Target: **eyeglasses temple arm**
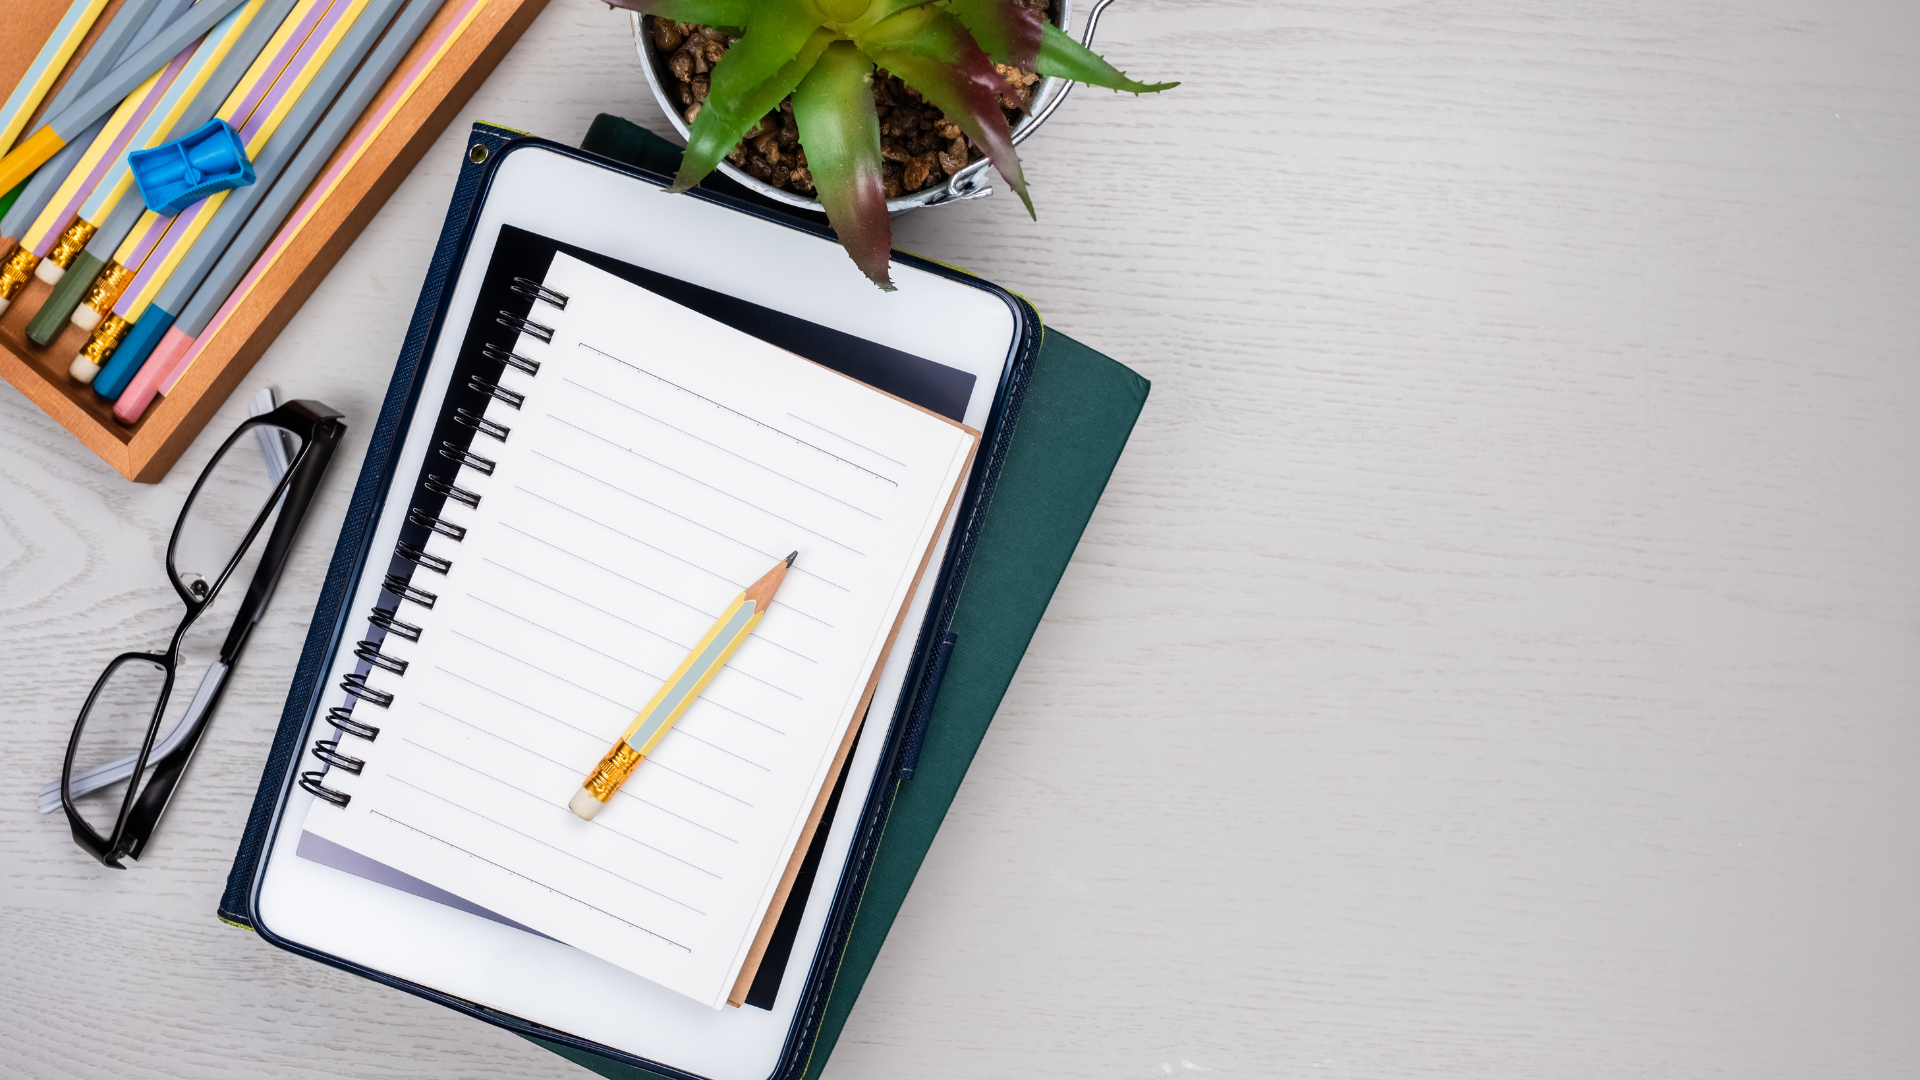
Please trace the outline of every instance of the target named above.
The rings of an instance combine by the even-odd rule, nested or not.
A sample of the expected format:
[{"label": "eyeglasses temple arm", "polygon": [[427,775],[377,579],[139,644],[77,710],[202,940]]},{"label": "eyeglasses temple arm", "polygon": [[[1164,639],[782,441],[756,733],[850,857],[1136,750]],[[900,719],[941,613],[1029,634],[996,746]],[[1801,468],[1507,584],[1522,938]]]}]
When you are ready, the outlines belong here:
[{"label": "eyeglasses temple arm", "polygon": [[306,452],[299,458],[283,497],[283,502],[257,568],[220,652],[220,661],[230,666],[235,662],[253,627],[263,615],[285,566],[303,520],[317,494],[344,427],[336,421],[325,421],[318,425]]}]

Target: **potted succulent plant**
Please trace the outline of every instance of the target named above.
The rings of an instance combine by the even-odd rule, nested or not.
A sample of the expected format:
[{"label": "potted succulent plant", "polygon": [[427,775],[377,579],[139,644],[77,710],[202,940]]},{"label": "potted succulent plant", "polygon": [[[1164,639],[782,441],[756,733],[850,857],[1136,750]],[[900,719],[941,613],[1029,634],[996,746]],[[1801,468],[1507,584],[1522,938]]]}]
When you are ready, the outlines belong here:
[{"label": "potted succulent plant", "polygon": [[1073,39],[1049,18],[1065,22],[1067,0],[608,0],[645,17],[640,49],[654,54],[649,79],[689,143],[671,191],[684,191],[727,162],[730,174],[778,201],[824,212],[856,265],[881,288],[892,288],[888,272],[891,233],[888,212],[984,193],[980,174],[989,161],[1033,213],[1014,144],[1057,106],[1071,80],[1135,93],[1163,91],[1176,83],[1145,84],[1128,78],[1088,48],[1101,0],[1089,17],[1085,43]]}]

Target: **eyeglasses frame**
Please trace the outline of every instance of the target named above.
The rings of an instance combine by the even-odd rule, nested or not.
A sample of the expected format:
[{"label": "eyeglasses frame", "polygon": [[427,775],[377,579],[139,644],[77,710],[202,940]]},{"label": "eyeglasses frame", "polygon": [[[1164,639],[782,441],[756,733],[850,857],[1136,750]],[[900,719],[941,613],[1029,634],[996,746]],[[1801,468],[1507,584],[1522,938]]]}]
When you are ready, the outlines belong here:
[{"label": "eyeglasses frame", "polygon": [[[214,704],[210,701],[184,741],[152,764],[155,772],[142,783],[176,680],[181,641],[199,617],[212,605],[276,508],[280,511],[239,612],[221,650],[219,662],[232,663],[271,596],[305,516],[317,494],[328,465],[345,430],[342,414],[317,401],[293,400],[241,423],[210,459],[187,496],[170,537],[165,562],[168,579],[187,608],[164,653],[126,652],[112,658],[96,681],[74,724],[61,771],[61,802],[76,843],[108,868],[124,869],[122,857],[138,858],[167,806],[211,718]],[[224,567],[202,596],[192,595],[174,564],[182,529],[203,487],[237,441],[258,427],[282,427],[303,438],[302,445]],[[70,788],[74,763],[87,720],[101,692],[123,664],[145,661],[163,669],[162,684],[111,835],[103,838],[79,813]]]}]

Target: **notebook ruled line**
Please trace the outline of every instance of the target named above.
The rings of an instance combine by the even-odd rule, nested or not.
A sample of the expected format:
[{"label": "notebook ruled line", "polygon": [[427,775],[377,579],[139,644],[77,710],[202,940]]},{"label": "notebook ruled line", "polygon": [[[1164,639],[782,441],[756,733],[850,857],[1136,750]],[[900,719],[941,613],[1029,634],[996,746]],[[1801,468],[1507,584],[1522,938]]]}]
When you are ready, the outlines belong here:
[{"label": "notebook ruled line", "polygon": [[[607,488],[621,495],[654,508],[751,552],[775,559],[777,554],[762,549],[718,530],[704,523],[680,513],[602,478],[593,475],[585,470],[536,449],[532,454],[570,471],[584,479]],[[801,566],[795,566],[792,572],[819,580],[828,584],[834,584]],[[846,592],[845,586],[834,585]]]},{"label": "notebook ruled line", "polygon": [[608,695],[599,692],[550,671],[489,643],[457,630],[448,630],[455,636],[463,638],[501,656],[505,657],[557,681],[564,683],[617,706],[627,711],[637,711],[637,706],[628,704]]},{"label": "notebook ruled line", "polygon": [[609,396],[589,389],[575,380],[565,380],[588,393],[601,398],[635,414],[739,460],[778,478],[854,510],[876,521],[881,520],[881,516],[853,503],[799,480],[727,447],[720,445],[633,406],[620,402]]},{"label": "notebook ruled line", "polygon": [[[593,863],[585,858],[422,787],[397,774],[389,774],[393,781],[404,784],[550,849],[602,870],[606,873],[700,914],[706,914],[683,901]],[[511,783],[473,765],[453,757],[409,737],[402,740],[422,751],[428,753],[492,782],[517,792],[548,808],[564,810],[561,806],[536,793]],[[616,830],[607,830],[652,852],[717,880],[722,876],[707,868]]]},{"label": "notebook ruled line", "polygon": [[[653,593],[709,618],[714,616],[693,605],[646,585],[611,568],[519,528],[502,523],[502,528],[515,532],[580,562]],[[776,600],[774,606],[784,608],[832,630],[834,625],[789,604],[782,604]]]},{"label": "notebook ruled line", "polygon": [[691,948],[648,928],[632,922],[503,865],[376,809],[370,812],[370,816],[376,817],[398,826],[539,887],[554,895],[591,910],[691,954]]},{"label": "notebook ruled line", "polygon": [[823,433],[903,468],[907,467],[906,463],[856,441],[789,411],[786,415]]},{"label": "notebook ruled line", "polygon": [[[691,648],[617,613],[601,607],[489,557],[483,557],[484,561],[493,565],[505,572],[553,592],[573,602],[633,627],[683,649]],[[817,665],[818,661],[783,645],[769,641],[775,646],[808,663]]]},{"label": "notebook ruled line", "polygon": [[[577,766],[560,761],[429,703],[423,701],[421,706],[504,744],[566,770],[570,773],[577,770]],[[712,827],[667,809],[633,793],[623,786],[614,794],[627,798],[700,829],[730,843],[738,844],[738,840]],[[617,830],[612,830],[624,836],[630,835]],[[604,824],[597,819],[593,824]]]},{"label": "notebook ruled line", "polygon": [[581,347],[665,384],[708,404],[782,436],[800,445],[816,451],[834,460],[898,487],[898,482],[894,480],[797,437],[788,432],[724,405],[628,361],[582,342]]},{"label": "notebook ruled line", "polygon": [[[635,536],[619,528],[536,492],[522,485],[515,484],[515,488],[530,497],[647,548],[737,588],[744,588],[749,582],[736,580],[673,552]],[[846,593],[846,587],[813,573],[812,578]]]},{"label": "notebook ruled line", "polygon": [[557,417],[552,417],[555,423],[572,428],[589,437],[676,475],[728,499],[806,532],[838,547],[864,558],[867,553],[802,523],[778,514],[747,499],[679,470],[635,449]]},{"label": "notebook ruled line", "polygon": [[[436,669],[452,677],[495,695],[513,704],[559,723],[583,734],[598,739],[604,738],[604,733],[590,732],[551,714],[506,695],[497,690],[443,666],[436,665]],[[786,732],[715,702],[710,702],[719,709],[784,737]]]},{"label": "notebook ruled line", "polygon": [[[661,682],[666,678],[619,657],[588,645],[572,637],[475,594],[470,593],[469,597],[472,601],[493,609],[576,646]],[[751,680],[797,701],[805,700],[802,696],[776,684],[747,672],[736,665],[730,664],[724,669],[735,675]],[[645,627],[638,627],[671,643],[671,639]],[[706,696],[706,700],[714,700],[710,691]],[[485,561],[501,565],[489,558]],[[684,649],[691,646],[679,646]]]}]

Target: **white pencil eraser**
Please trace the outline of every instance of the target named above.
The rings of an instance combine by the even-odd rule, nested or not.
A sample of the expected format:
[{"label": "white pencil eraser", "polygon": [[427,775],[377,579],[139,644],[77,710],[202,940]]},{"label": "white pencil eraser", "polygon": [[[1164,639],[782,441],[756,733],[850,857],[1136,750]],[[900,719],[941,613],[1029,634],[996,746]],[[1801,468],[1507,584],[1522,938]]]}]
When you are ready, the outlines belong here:
[{"label": "white pencil eraser", "polygon": [[569,804],[569,809],[575,814],[584,820],[592,820],[597,813],[605,804],[595,798],[585,787],[578,788]]}]

